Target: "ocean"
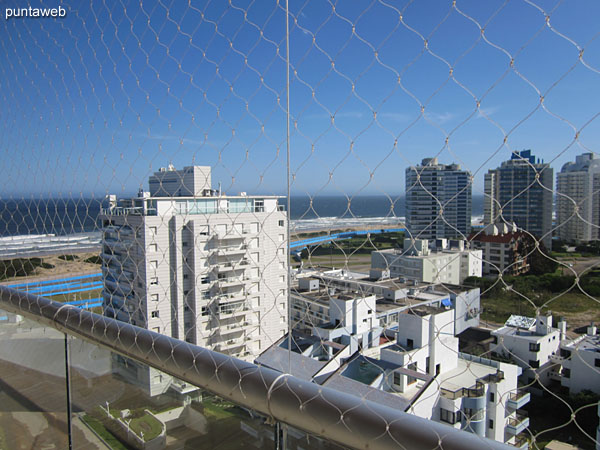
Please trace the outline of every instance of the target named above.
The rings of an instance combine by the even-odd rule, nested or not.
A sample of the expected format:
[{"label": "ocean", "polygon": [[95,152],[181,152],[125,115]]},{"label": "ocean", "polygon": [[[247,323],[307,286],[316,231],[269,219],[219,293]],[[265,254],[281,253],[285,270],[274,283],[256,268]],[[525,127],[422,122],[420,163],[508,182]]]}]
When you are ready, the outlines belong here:
[{"label": "ocean", "polygon": [[[21,200],[0,200],[0,236],[5,237],[10,236],[40,234],[52,234],[60,236],[77,233],[90,233],[98,230],[97,218],[104,200],[94,199],[23,199]],[[295,230],[299,230],[330,226],[370,225],[374,224],[393,225],[403,220],[405,215],[405,196],[368,195],[353,197],[320,195],[312,198],[305,196],[290,196],[291,208],[290,215]],[[472,217],[483,216],[483,196],[473,197]],[[285,205],[287,200],[282,199],[281,203]]]}]

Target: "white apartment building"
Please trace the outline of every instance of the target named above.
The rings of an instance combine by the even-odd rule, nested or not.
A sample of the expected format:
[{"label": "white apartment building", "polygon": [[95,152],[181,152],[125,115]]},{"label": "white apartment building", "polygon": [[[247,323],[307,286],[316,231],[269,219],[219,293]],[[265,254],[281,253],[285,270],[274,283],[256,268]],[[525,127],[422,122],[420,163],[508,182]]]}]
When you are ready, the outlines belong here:
[{"label": "white apartment building", "polygon": [[563,341],[560,346],[560,356],[555,360],[561,364],[561,385],[569,389],[570,394],[575,394],[584,390],[590,390],[600,395],[600,335],[598,335],[596,326],[592,325],[588,329],[586,334],[572,341]]},{"label": "white apartment building", "polygon": [[491,332],[494,340],[490,346],[492,355],[509,359],[524,369],[523,378],[525,383],[532,384],[536,379],[541,384],[547,387],[554,378],[554,370],[550,369],[555,362],[553,357],[559,353],[560,344],[566,332],[566,321],[559,322],[559,328],[553,328],[552,316],[549,312],[545,314],[540,314],[535,318],[513,315],[506,321],[505,326]]},{"label": "white apartment building", "polygon": [[482,250],[471,249],[465,248],[465,240],[457,240],[437,239],[430,248],[429,241],[425,239],[404,239],[404,250],[390,249],[374,251],[371,254],[371,268],[376,269],[385,269],[390,271],[390,276],[403,278],[428,283],[445,283],[459,285],[468,277],[472,276],[481,277],[483,264]]},{"label": "white apartment building", "polygon": [[557,176],[557,215],[558,223],[557,234],[563,241],[583,241],[598,240],[600,235],[599,231],[600,221],[600,159],[594,153],[585,153],[576,157],[576,161],[565,163]]},{"label": "white apartment building", "polygon": [[518,231],[516,224],[508,224],[504,222],[496,222],[498,223],[488,225],[482,230],[476,233],[471,234],[469,240],[471,247],[482,251],[483,265],[482,275],[495,275],[502,273],[506,275],[518,275],[529,271],[529,264],[527,258],[527,254],[531,251],[528,242],[530,238],[524,231]]},{"label": "white apartment building", "polygon": [[[331,323],[329,327],[316,327],[312,336],[294,334],[283,339],[260,356],[256,362],[279,371],[292,371],[292,375],[403,411],[436,421],[521,448],[528,448],[524,432],[530,421],[519,409],[529,401],[529,395],[517,389],[517,381],[522,369],[515,365],[459,353],[458,340],[454,335],[454,312],[447,307],[421,306],[406,309],[401,315],[393,343],[384,340],[377,355],[372,348],[362,353],[353,353],[347,345],[340,345],[338,340],[323,340],[322,330],[338,330],[343,333],[344,328]],[[390,336],[391,330],[386,330],[386,336]]]},{"label": "white apartment building", "polygon": [[[100,216],[103,230],[102,259],[104,314],[185,341],[244,359],[251,360],[287,332],[287,265],[286,214],[278,204],[278,198],[273,196],[228,196],[211,189],[211,167],[194,166],[176,170],[172,167],[158,171],[149,179],[150,191],[132,199],[118,201],[112,196],[111,204]],[[130,362],[119,366],[133,378],[145,379],[152,396],[164,392],[172,382],[153,370],[148,371]]]},{"label": "white apartment building", "polygon": [[308,333],[315,327],[330,323],[332,319],[330,300],[337,295],[343,295],[358,299],[375,298],[375,313],[378,321],[377,325],[386,329],[399,327],[399,319],[406,309],[419,305],[444,306],[454,311],[454,334],[458,335],[468,328],[479,326],[480,304],[480,288],[469,288],[457,285],[420,283],[413,281],[402,281],[395,279],[372,280],[368,274],[343,270],[321,270],[315,269],[299,273],[293,281],[290,295],[291,325],[294,329]]},{"label": "white apartment building", "polygon": [[471,195],[472,187],[471,172],[461,169],[460,165],[456,164],[445,165],[438,163],[437,158],[425,158],[420,165],[408,167],[405,172],[406,212],[406,226],[411,236],[418,239],[428,239],[465,237],[470,233],[471,227],[472,200]]}]

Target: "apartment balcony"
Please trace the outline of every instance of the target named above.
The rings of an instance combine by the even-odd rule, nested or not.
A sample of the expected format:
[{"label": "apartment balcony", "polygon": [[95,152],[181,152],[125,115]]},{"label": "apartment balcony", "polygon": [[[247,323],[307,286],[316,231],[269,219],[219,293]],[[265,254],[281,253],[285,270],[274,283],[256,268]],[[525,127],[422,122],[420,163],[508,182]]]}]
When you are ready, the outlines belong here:
[{"label": "apartment balcony", "polygon": [[527,438],[527,433],[522,433],[518,435],[517,435],[515,440],[514,443],[509,443],[510,446],[520,449],[527,450],[529,447],[529,442]]},{"label": "apartment balcony", "polygon": [[213,250],[216,255],[221,256],[225,256],[242,255],[246,254],[246,246],[244,245],[242,246],[219,247]]},{"label": "apartment balcony", "polygon": [[250,310],[249,308],[244,306],[245,307],[238,308],[231,310],[220,311],[216,314],[220,319],[224,319],[242,316],[245,316]]},{"label": "apartment balcony", "polygon": [[102,252],[101,251],[100,256],[104,262],[108,263],[111,261],[120,262],[121,258],[121,255],[117,254],[113,254]]},{"label": "apartment balcony", "polygon": [[224,294],[214,297],[220,304],[233,302],[238,301],[242,301],[246,300],[247,296],[244,292],[235,292],[237,293]]},{"label": "apartment balcony", "polygon": [[243,241],[246,237],[246,235],[243,235],[238,233],[232,232],[228,232],[230,233],[217,233],[213,235],[214,239],[215,239],[221,242],[238,241]]},{"label": "apartment balcony", "polygon": [[255,323],[252,321],[242,321],[234,323],[225,325],[221,325],[218,329],[223,336],[223,334],[232,333],[238,331],[242,331],[246,330],[255,326]]},{"label": "apartment balcony", "polygon": [[529,418],[526,412],[519,410],[514,416],[510,417],[506,426],[506,431],[510,434],[515,436],[523,432],[529,425]]},{"label": "apartment balcony", "polygon": [[247,281],[243,278],[239,277],[233,277],[229,278],[223,278],[216,280],[219,288],[225,288],[244,285],[245,281]]},{"label": "apartment balcony", "polygon": [[525,404],[529,403],[530,399],[530,393],[523,390],[518,390],[517,392],[511,393],[507,401],[507,407],[508,407],[514,410],[522,408]]},{"label": "apartment balcony", "polygon": [[243,336],[238,338],[228,340],[223,342],[220,342],[214,346],[214,349],[218,351],[230,350],[239,347],[246,345],[244,341]]},{"label": "apartment balcony", "polygon": [[133,238],[125,240],[120,240],[110,238],[112,239],[103,239],[103,245],[113,250],[122,251],[128,252],[136,243]]},{"label": "apartment balcony", "polygon": [[215,266],[215,270],[219,273],[223,273],[246,270],[245,269],[245,267],[240,267],[242,262],[236,263],[230,261],[226,261],[228,262],[218,262]]}]

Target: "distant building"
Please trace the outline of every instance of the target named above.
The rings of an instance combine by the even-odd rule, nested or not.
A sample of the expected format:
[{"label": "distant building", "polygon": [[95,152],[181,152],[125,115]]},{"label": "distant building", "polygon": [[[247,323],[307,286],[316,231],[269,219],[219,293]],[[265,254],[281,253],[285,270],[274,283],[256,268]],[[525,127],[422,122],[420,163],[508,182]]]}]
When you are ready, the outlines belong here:
[{"label": "distant building", "polygon": [[501,222],[515,223],[521,229],[533,234],[537,239],[541,239],[547,249],[551,249],[551,240],[553,197],[553,170],[549,164],[537,161],[530,149],[519,152],[515,152],[511,155],[511,159],[502,163],[500,167],[489,170],[485,177],[484,221],[486,225]]},{"label": "distant building", "polygon": [[[479,326],[480,302],[480,288],[469,288],[457,285],[419,283],[415,281],[402,281],[391,279],[374,281],[368,275],[344,270],[312,270],[301,274],[292,286],[290,297],[291,309],[291,325],[294,329],[310,334],[313,329],[334,322],[339,314],[338,297],[351,298],[354,304],[368,312],[366,316],[357,309],[356,314],[366,320],[372,329],[380,328],[389,329],[399,326],[399,319],[406,310],[417,305],[445,307],[451,309],[454,315],[453,326],[455,336],[471,327]],[[368,347],[367,342],[375,341],[376,337],[372,336],[363,340],[363,348]],[[377,321],[373,321],[371,314],[375,314]]]},{"label": "distant building", "polygon": [[[197,166],[176,170],[171,166],[156,173],[149,180],[150,192],[118,202],[113,195],[109,207],[100,214],[103,236],[102,244],[103,304],[104,314],[165,335],[244,359],[251,360],[287,332],[287,266],[286,213],[279,208],[277,197],[261,196],[227,196],[211,188],[211,168]],[[123,376],[143,380],[151,395],[161,394],[172,385],[172,380],[155,370],[117,356],[120,362],[117,366]]]},{"label": "distant building", "polygon": [[[399,315],[397,328],[383,330],[387,339],[381,339],[379,347],[372,347],[362,352],[354,352],[337,339],[328,341],[321,331],[338,329],[342,333],[347,329],[332,322],[327,326],[316,327],[310,336],[293,332],[268,349],[255,361],[259,364],[340,391],[425,418],[521,448],[528,448],[524,430],[529,426],[529,419],[517,410],[529,402],[529,397],[517,389],[517,378],[522,371],[518,366],[464,354],[458,352],[458,339],[454,335],[455,312],[445,306],[421,305],[407,308]],[[366,317],[357,316],[359,322],[368,318],[368,312]]]},{"label": "distant building", "polygon": [[587,241],[600,239],[600,159],[594,153],[585,153],[576,157],[576,161],[565,163],[557,176],[557,216],[558,222],[557,234],[564,241]]},{"label": "distant building", "polygon": [[460,284],[468,277],[472,276],[481,277],[483,262],[481,250],[465,248],[466,240],[453,240],[439,239],[433,242],[431,248],[427,239],[410,240],[412,239],[404,239],[404,250],[394,249],[379,250],[371,252],[371,266],[373,270],[377,268],[389,270],[391,277],[398,277],[428,283],[439,283]]},{"label": "distant building", "polygon": [[472,233],[469,237],[471,247],[482,251],[483,266],[482,275],[495,275],[502,273],[505,275],[518,275],[529,271],[528,254],[531,250],[527,244],[532,239],[524,232],[518,230],[515,224],[508,224],[500,221],[499,223],[487,225],[484,229],[476,233]]},{"label": "distant building", "polygon": [[456,164],[447,165],[439,164],[437,158],[425,158],[421,165],[408,167],[406,171],[405,183],[406,189],[406,227],[412,237],[417,239],[464,238],[470,233],[471,227],[472,201],[471,195],[472,189],[471,172],[461,169],[460,165]]}]

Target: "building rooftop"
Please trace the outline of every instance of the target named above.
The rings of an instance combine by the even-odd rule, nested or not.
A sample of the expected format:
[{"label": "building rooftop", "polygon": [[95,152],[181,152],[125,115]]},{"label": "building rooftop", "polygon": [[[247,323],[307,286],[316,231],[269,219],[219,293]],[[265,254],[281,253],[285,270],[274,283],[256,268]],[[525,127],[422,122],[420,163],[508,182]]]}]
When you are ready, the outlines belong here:
[{"label": "building rooftop", "polygon": [[497,367],[476,362],[465,359],[459,357],[457,367],[452,370],[444,372],[438,376],[437,380],[440,384],[440,388],[453,392],[455,392],[463,388],[469,388],[475,385],[477,381],[489,375],[496,375],[498,371]]},{"label": "building rooftop", "polygon": [[594,335],[592,336],[588,335],[585,335],[563,346],[566,348],[575,349],[578,351],[584,350],[585,351],[591,351],[600,353],[600,335]]}]

